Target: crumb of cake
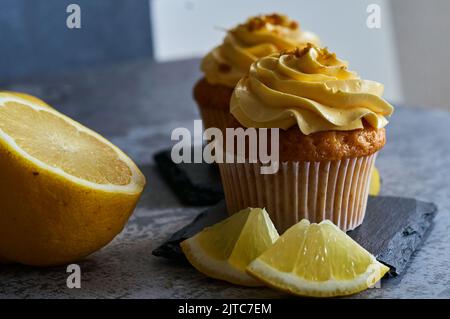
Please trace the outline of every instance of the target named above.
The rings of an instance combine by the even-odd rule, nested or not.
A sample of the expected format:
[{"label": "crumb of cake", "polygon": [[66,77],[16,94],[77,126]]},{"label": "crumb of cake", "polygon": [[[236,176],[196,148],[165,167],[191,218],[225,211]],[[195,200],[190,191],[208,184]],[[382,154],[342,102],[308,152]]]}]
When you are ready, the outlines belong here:
[{"label": "crumb of cake", "polygon": [[265,21],[258,17],[254,17],[256,18],[253,18],[247,22],[247,27],[248,31],[252,32],[263,28],[265,25]]},{"label": "crumb of cake", "polygon": [[287,17],[279,14],[275,14],[257,16],[250,18],[245,24],[239,25],[242,27],[246,27],[249,32],[253,32],[261,29],[265,27],[270,24],[276,26],[285,26],[289,28],[294,30],[298,28],[298,23],[294,21],[290,21]]},{"label": "crumb of cake", "polygon": [[[330,51],[326,48],[319,48],[311,43],[307,43],[305,47],[301,48],[298,47],[292,50],[288,50],[280,51],[279,56],[285,55],[289,55],[294,56],[297,58],[301,58],[310,52],[311,48],[312,49],[316,50],[318,54],[317,59],[322,64],[326,66],[333,65],[337,58],[336,54]],[[343,65],[339,67],[343,70],[347,69],[347,65]]]},{"label": "crumb of cake", "polygon": [[297,57],[298,58],[300,58],[307,54],[314,46],[315,49],[315,46],[311,43],[307,43],[305,47],[301,49],[299,48],[297,48],[292,51],[287,53],[287,54],[291,54]]},{"label": "crumb of cake", "polygon": [[232,69],[231,66],[225,63],[219,63],[218,68],[219,71],[223,73],[229,73],[231,70]]},{"label": "crumb of cake", "polygon": [[286,20],[286,18],[278,14],[270,14],[272,15],[268,15],[264,16],[264,17],[268,24],[269,23],[275,25],[283,25]]},{"label": "crumb of cake", "polygon": [[299,27],[298,23],[296,21],[292,21],[289,25],[289,28],[293,30],[298,29]]}]

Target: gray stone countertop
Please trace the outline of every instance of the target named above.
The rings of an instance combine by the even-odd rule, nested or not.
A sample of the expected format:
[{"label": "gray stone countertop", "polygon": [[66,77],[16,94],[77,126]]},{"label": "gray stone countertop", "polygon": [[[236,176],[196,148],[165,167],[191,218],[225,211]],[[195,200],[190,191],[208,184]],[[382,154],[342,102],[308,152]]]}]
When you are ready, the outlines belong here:
[{"label": "gray stone countertop", "polygon": [[[82,273],[81,289],[68,289],[66,267],[35,268],[18,265],[0,265],[0,298],[243,298],[266,298],[287,296],[274,290],[263,288],[242,288],[207,278],[190,267],[152,256],[151,251],[165,240],[167,236],[193,219],[202,207],[184,207],[174,196],[159,176],[152,161],[152,153],[171,145],[170,132],[175,127],[193,127],[193,120],[199,117],[191,96],[192,86],[200,76],[197,59],[175,63],[157,64],[147,61],[83,70],[76,73],[47,77],[26,79],[13,83],[0,83],[0,88],[27,92],[43,98],[59,110],[104,135],[134,158],[148,179],[148,185],[138,207],[123,232],[104,248],[79,262]],[[435,219],[435,226],[423,246],[414,256],[405,274],[398,278],[383,280],[380,289],[370,289],[352,298],[450,298],[450,113],[437,110],[407,107],[397,107],[388,127],[388,142],[376,161],[383,180],[382,194],[411,197],[436,203],[440,211]]]}]

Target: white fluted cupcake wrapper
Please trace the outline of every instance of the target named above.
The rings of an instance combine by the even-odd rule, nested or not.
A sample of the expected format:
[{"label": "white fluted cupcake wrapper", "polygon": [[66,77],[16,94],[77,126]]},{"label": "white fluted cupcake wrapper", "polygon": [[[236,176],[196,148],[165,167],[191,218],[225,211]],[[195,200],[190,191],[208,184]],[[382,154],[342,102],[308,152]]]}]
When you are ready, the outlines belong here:
[{"label": "white fluted cupcake wrapper", "polygon": [[247,207],[265,207],[275,225],[280,233],[305,217],[312,222],[319,222],[327,218],[345,231],[353,229],[361,224],[365,214],[370,184],[371,173],[377,153],[368,156],[344,159],[336,161],[310,162],[286,162],[281,164],[279,170],[276,174],[260,174],[261,164],[242,163],[223,163],[219,165],[228,211],[231,215]]}]

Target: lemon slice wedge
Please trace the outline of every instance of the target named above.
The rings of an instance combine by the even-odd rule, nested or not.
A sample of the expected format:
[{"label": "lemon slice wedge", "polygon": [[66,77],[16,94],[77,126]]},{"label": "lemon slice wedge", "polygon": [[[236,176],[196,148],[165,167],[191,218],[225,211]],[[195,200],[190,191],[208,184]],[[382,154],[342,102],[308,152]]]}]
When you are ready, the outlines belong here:
[{"label": "lemon slice wedge", "polygon": [[253,277],[247,274],[245,270],[249,263],[270,247],[279,236],[270,218],[264,209],[256,208],[248,208],[233,215],[223,221],[205,229],[193,237],[182,242],[181,245],[183,251],[188,260],[196,269],[210,277],[230,282],[235,284],[247,286],[262,286],[263,284]]},{"label": "lemon slice wedge", "polygon": [[389,268],[378,262],[376,258],[358,244],[331,222],[327,220],[317,224],[311,224],[305,219],[290,228],[267,250],[247,266],[247,271],[258,279],[270,286],[292,294],[315,297],[328,297],[353,294],[371,287],[382,278]]},{"label": "lemon slice wedge", "polygon": [[20,93],[0,92],[0,259],[32,265],[46,266],[64,264],[84,257],[104,246],[121,231],[133,211],[145,185],[145,177],[131,159],[115,146],[98,134],[57,111],[39,99]]}]

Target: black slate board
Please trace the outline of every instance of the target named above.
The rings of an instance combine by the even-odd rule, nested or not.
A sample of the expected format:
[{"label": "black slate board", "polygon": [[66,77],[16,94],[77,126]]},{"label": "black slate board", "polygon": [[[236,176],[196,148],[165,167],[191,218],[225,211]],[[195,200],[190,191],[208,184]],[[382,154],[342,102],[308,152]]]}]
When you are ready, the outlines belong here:
[{"label": "black slate board", "polygon": [[154,155],[155,162],[162,176],[183,204],[194,206],[203,206],[215,204],[224,198],[219,172],[217,166],[213,164],[202,163],[188,164],[187,163],[175,164],[171,159],[170,150],[164,150]]},{"label": "black slate board", "polygon": [[[390,197],[378,196],[380,197],[369,197],[367,208],[366,217],[362,225],[356,229],[347,233],[352,238],[377,257],[379,261],[390,267],[389,276],[397,276],[404,271],[414,251],[418,249],[431,228],[433,219],[437,211],[437,207],[432,203],[423,202],[408,198]],[[184,260],[184,256],[180,248],[179,243],[187,238],[191,237],[204,228],[227,218],[225,203],[222,201],[207,209],[196,217],[193,222],[176,232],[163,244],[153,251],[153,255],[178,260]]]},{"label": "black slate board", "polygon": [[155,154],[153,157],[161,175],[175,194],[183,204],[194,206],[203,206],[215,204],[224,198],[222,186],[219,170],[215,164],[199,163],[188,164],[188,163],[175,164],[170,157],[170,150],[164,150]]}]

